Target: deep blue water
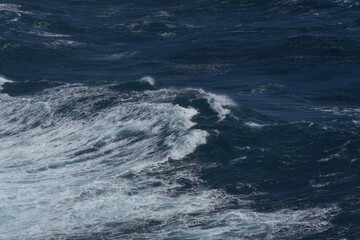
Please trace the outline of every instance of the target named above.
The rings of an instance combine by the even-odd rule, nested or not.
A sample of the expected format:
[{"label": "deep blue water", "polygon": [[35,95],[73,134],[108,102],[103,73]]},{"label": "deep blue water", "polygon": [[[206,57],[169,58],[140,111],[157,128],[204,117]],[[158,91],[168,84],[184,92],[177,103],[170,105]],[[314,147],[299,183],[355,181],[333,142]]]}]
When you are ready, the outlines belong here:
[{"label": "deep blue water", "polygon": [[360,239],[360,0],[289,0],[267,1],[250,0],[132,1],[67,0],[0,1],[0,239]]}]

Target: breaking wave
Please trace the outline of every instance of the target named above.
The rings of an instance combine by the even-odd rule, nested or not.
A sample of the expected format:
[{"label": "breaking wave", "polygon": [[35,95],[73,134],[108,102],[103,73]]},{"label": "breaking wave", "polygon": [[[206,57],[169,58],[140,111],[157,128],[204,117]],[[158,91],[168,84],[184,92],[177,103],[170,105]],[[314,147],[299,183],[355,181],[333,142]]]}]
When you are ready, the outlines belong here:
[{"label": "breaking wave", "polygon": [[[92,86],[77,84],[40,85],[36,91],[11,96],[9,89],[15,90],[16,83],[0,77],[4,92],[0,94],[0,170],[0,238],[12,239],[84,238],[100,234],[109,238],[119,236],[130,238],[199,238],[221,239],[225,237],[257,237],[270,239],[279,236],[295,236],[324,231],[331,225],[329,219],[337,211],[336,207],[295,210],[285,209],[277,212],[261,213],[246,209],[231,209],[231,202],[242,202],[221,190],[205,188],[199,176],[199,167],[189,160],[198,147],[205,144],[212,133],[199,127],[195,119],[205,111],[216,125],[228,117],[235,103],[227,97],[196,89],[156,89],[154,78],[145,77],[138,81],[129,83]],[[183,191],[189,184],[191,188]]]}]

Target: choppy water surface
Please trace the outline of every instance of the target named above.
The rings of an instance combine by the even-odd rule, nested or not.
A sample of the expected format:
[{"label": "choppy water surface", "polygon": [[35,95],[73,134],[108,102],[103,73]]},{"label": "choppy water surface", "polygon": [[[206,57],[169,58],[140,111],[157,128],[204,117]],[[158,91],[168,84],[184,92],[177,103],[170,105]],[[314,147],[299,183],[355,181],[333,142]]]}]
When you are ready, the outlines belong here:
[{"label": "choppy water surface", "polygon": [[355,239],[360,238],[360,165],[360,2],[353,0],[307,1],[303,0],[257,1],[208,0],[186,1],[94,1],[89,0],[53,1],[9,1],[0,2],[0,239]]}]

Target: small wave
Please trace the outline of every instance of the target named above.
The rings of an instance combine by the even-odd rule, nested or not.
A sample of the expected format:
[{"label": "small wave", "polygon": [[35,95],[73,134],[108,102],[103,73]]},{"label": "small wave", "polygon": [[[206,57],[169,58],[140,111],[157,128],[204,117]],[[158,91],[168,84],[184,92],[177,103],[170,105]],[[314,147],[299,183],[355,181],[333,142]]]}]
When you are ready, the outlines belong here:
[{"label": "small wave", "polygon": [[183,136],[179,138],[174,141],[172,139],[172,135],[170,138],[166,139],[167,144],[171,147],[172,150],[170,152],[168,156],[172,159],[178,160],[183,158],[193,152],[197,147],[206,143],[206,138],[207,138],[209,134],[205,131],[201,130],[193,130],[187,135]]},{"label": "small wave", "polygon": [[[185,236],[188,238],[200,238],[223,239],[227,238],[246,239],[271,239],[296,238],[310,234],[322,232],[329,228],[331,225],[329,220],[339,209],[335,206],[327,208],[316,208],[296,211],[288,209],[284,209],[280,211],[272,213],[267,213],[253,212],[249,210],[238,210],[215,214],[209,216],[205,216],[202,220],[199,226],[189,227],[187,231],[180,231],[177,236]],[[202,228],[201,226],[206,226],[206,228]]]},{"label": "small wave", "polygon": [[156,85],[155,84],[155,80],[150,76],[145,76],[141,78],[140,81],[141,82],[145,82],[151,85],[152,86]]},{"label": "small wave", "polygon": [[228,72],[235,65],[231,64],[223,64],[215,63],[217,64],[211,63],[213,64],[178,64],[173,68],[176,70],[196,72],[200,71],[204,72],[215,73],[220,73],[222,74]]},{"label": "small wave", "polygon": [[226,115],[229,115],[231,110],[226,107],[236,106],[236,105],[231,99],[224,95],[218,95],[211,93],[206,93],[203,91],[200,92],[204,94],[204,95],[210,105],[210,106],[214,111],[218,113],[219,121],[221,121],[225,119]]},{"label": "small wave", "polygon": [[7,79],[4,77],[0,75],[0,92],[3,88],[2,89],[2,85],[8,82],[12,82],[12,81]]},{"label": "small wave", "polygon": [[152,16],[159,17],[170,17],[173,15],[168,12],[163,10],[162,10],[160,11],[159,11],[153,14],[155,15]]},{"label": "small wave", "polygon": [[0,11],[6,11],[21,14],[19,13],[28,14],[32,14],[32,12],[26,11],[21,10],[22,6],[18,4],[7,3],[4,3],[0,4]]},{"label": "small wave", "polygon": [[262,124],[251,122],[245,122],[245,125],[252,128],[262,128],[268,125],[266,124]]},{"label": "small wave", "polygon": [[360,114],[360,108],[356,108],[340,107],[316,107],[313,109],[323,112],[330,113],[334,115],[343,116],[356,116]]},{"label": "small wave", "polygon": [[261,84],[257,86],[250,91],[253,93],[265,93],[269,91],[270,90],[275,90],[285,87],[282,85],[278,84],[274,84],[268,83],[270,84]]},{"label": "small wave", "polygon": [[4,4],[0,4],[0,11],[9,11],[16,12],[20,11],[21,5],[15,4],[9,4],[11,3],[7,4],[6,3]]},{"label": "small wave", "polygon": [[71,40],[65,40],[61,39],[54,41],[50,43],[48,43],[44,44],[51,48],[55,48],[56,49],[60,47],[80,47],[86,45],[83,43],[78,42]]},{"label": "small wave", "polygon": [[2,85],[7,82],[13,82],[11,80],[7,79],[4,77],[0,75],[0,85]]},{"label": "small wave", "polygon": [[61,38],[66,37],[70,37],[70,35],[64,34],[60,34],[54,33],[43,31],[31,31],[27,33],[37,36],[44,37]]},{"label": "small wave", "polygon": [[164,33],[160,33],[159,36],[167,38],[176,36],[176,33],[172,32],[162,32]]},{"label": "small wave", "polygon": [[120,52],[122,53],[118,53],[106,55],[102,55],[95,58],[97,60],[112,61],[121,60],[119,59],[129,58],[138,53],[135,52]]}]

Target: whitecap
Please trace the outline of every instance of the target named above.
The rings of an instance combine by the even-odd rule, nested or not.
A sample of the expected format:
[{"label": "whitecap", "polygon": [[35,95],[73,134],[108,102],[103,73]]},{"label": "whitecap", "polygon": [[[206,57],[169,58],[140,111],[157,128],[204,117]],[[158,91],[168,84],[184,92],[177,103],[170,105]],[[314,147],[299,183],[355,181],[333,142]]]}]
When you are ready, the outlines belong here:
[{"label": "whitecap", "polygon": [[0,75],[0,90],[1,92],[2,88],[1,86],[7,82],[13,82],[11,80],[7,79],[4,77]]},{"label": "whitecap", "polygon": [[311,234],[322,232],[332,226],[329,220],[333,215],[337,213],[339,209],[335,205],[327,208],[313,208],[302,210],[296,210],[284,209],[276,212],[266,213],[254,212],[250,210],[239,210],[220,212],[205,216],[201,219],[200,226],[190,227],[185,231],[179,231],[176,237],[187,238],[195,238],[218,239],[230,238],[239,239],[276,239],[283,238],[290,239]]},{"label": "whitecap", "polygon": [[145,76],[141,78],[140,81],[140,82],[144,82],[150,84],[152,86],[156,85],[155,84],[155,82],[154,78],[153,78],[150,76]]},{"label": "whitecap", "polygon": [[80,47],[86,45],[83,43],[77,42],[72,40],[68,40],[61,39],[48,43],[44,44],[51,48],[57,48],[66,46],[67,47]]},{"label": "whitecap", "polygon": [[162,37],[166,37],[167,38],[176,36],[176,33],[172,32],[165,32],[158,34]]},{"label": "whitecap", "polygon": [[7,3],[3,3],[1,4],[0,5],[0,11],[6,11],[15,13],[19,14],[21,13],[28,14],[32,14],[32,12],[26,11],[21,10],[22,6],[18,4]]},{"label": "whitecap", "polygon": [[173,15],[166,11],[162,10],[160,11],[156,12],[152,15],[156,17],[170,17]]},{"label": "whitecap", "polygon": [[16,12],[20,11],[21,5],[8,3],[2,3],[4,4],[0,4],[0,11],[7,11]]},{"label": "whitecap", "polygon": [[70,37],[70,35],[62,34],[53,33],[44,31],[31,31],[27,33],[37,36],[44,37],[50,37],[57,38]]},{"label": "whitecap", "polygon": [[97,60],[112,61],[121,60],[119,59],[129,58],[138,53],[134,52],[120,52],[122,53],[117,53],[105,55],[99,55],[101,56],[94,58]]},{"label": "whitecap", "polygon": [[201,90],[200,92],[203,94],[212,109],[217,113],[218,113],[219,121],[221,121],[225,119],[226,115],[229,115],[231,111],[230,111],[229,107],[237,106],[236,105],[230,98],[225,95],[219,95],[211,93],[207,93]]},{"label": "whitecap", "polygon": [[176,140],[172,139],[172,137],[166,139],[166,144],[171,147],[171,151],[167,156],[173,159],[178,160],[183,158],[193,152],[200,145],[202,145],[206,143],[206,138],[207,138],[209,134],[205,131],[196,129],[191,131],[187,134],[177,138]]},{"label": "whitecap", "polygon": [[360,125],[360,120],[352,120],[352,122],[356,125]]},{"label": "whitecap", "polygon": [[253,93],[265,93],[269,91],[270,90],[276,90],[284,87],[284,85],[269,83],[264,83],[266,84],[261,84],[255,87],[250,91]]},{"label": "whitecap", "polygon": [[334,115],[345,116],[352,116],[360,114],[360,108],[356,108],[342,107],[316,107],[313,109],[323,112],[330,113]]},{"label": "whitecap", "polygon": [[268,125],[269,124],[261,124],[249,121],[250,122],[245,122],[245,125],[252,128],[262,128]]}]

